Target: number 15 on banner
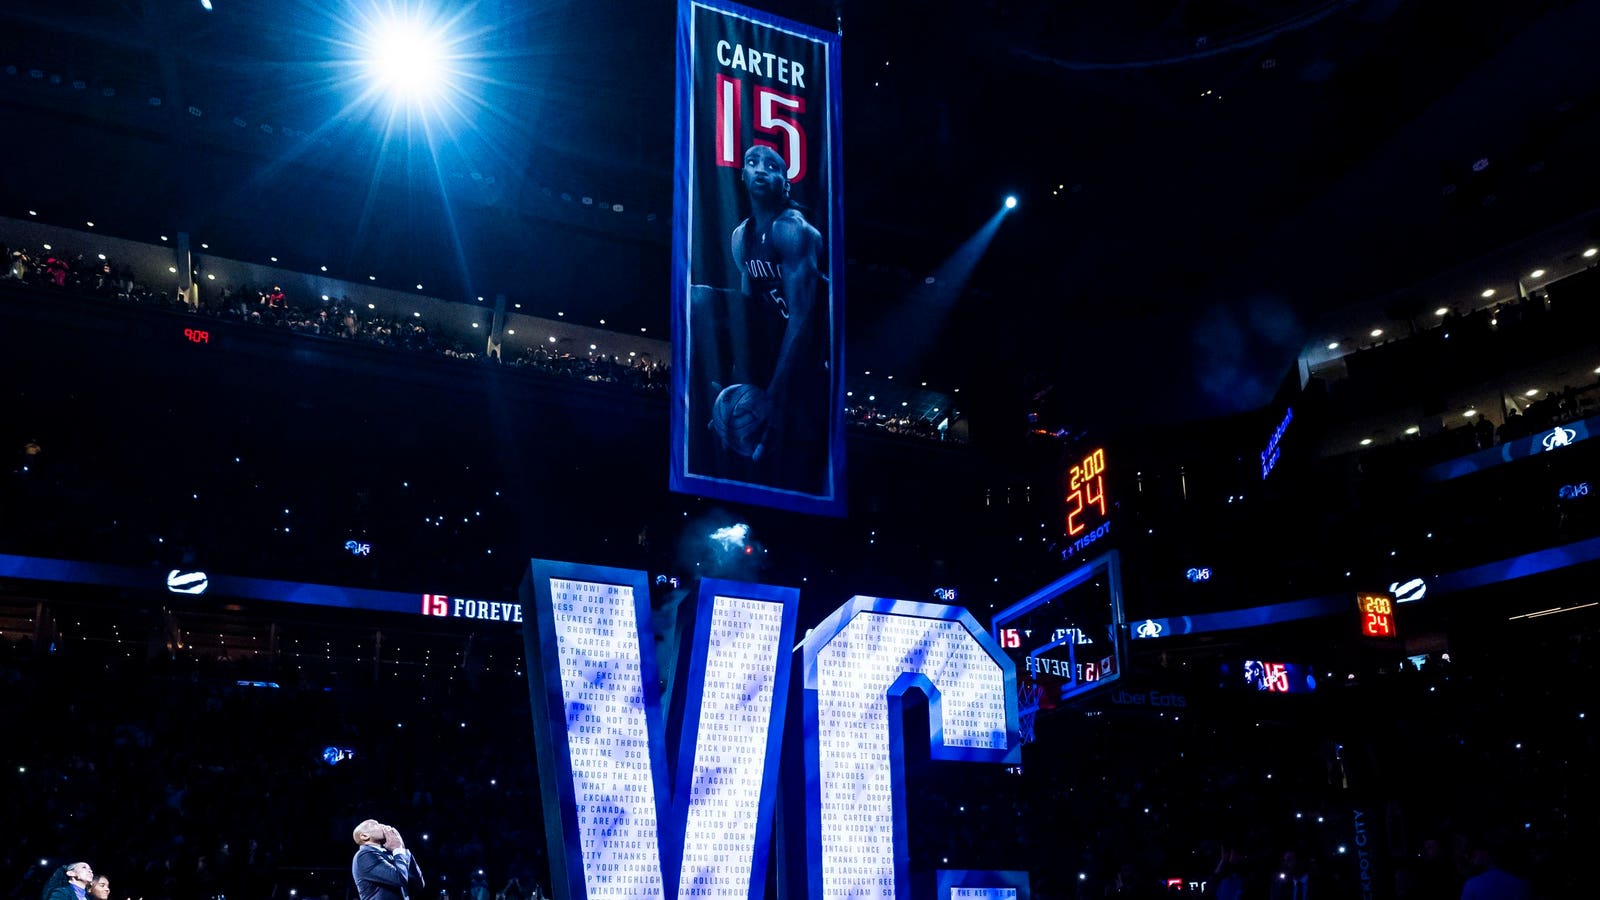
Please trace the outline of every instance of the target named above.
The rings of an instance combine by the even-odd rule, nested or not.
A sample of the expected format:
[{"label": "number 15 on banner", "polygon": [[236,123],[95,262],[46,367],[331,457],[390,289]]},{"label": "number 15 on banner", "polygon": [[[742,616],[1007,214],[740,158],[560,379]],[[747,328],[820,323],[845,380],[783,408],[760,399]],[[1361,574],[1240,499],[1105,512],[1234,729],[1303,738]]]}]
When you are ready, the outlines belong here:
[{"label": "number 15 on banner", "polygon": [[[791,183],[801,181],[807,173],[807,143],[804,130],[797,118],[805,113],[807,107],[803,98],[785,94],[758,84],[753,90],[754,128],[757,133],[771,136],[781,143],[775,144],[758,138],[755,143],[771,146],[781,154],[788,166],[786,176]],[[742,100],[744,89],[743,80],[720,75],[716,79],[717,104],[716,113],[715,157],[718,166],[738,167],[742,165],[739,142],[744,111]]]}]

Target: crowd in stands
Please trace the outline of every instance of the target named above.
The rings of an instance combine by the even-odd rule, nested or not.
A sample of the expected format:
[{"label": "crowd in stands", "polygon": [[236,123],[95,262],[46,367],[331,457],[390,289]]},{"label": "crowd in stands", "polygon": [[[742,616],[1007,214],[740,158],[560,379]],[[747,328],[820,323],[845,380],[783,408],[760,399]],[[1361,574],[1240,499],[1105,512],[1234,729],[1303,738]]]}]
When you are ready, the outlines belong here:
[{"label": "crowd in stands", "polygon": [[604,355],[581,357],[559,352],[551,353],[543,347],[524,348],[507,362],[513,366],[578,379],[594,383],[623,384],[652,391],[664,391],[670,383],[670,370],[666,365],[642,356],[629,360]]},{"label": "crowd in stands", "polygon": [[[1382,894],[1408,900],[1464,897],[1463,884],[1492,864],[1534,884],[1540,897],[1575,897],[1586,877],[1574,857],[1593,837],[1595,729],[1584,715],[1581,689],[1597,675],[1596,632],[1592,628],[1523,645],[1543,660],[1538,668],[1505,665],[1494,653],[1434,655],[1419,668],[1395,658],[1328,681],[1315,696],[1242,695],[1216,682],[1215,658],[1146,661],[1144,675],[1184,702],[1163,708],[1119,706],[1104,696],[1043,721],[1019,768],[911,761],[906,812],[914,868],[1025,868],[1040,899],[1165,896],[1176,879],[1186,892],[1236,900],[1287,898],[1276,885],[1306,876],[1314,897],[1359,896],[1356,810],[1363,810],[1369,857]],[[526,683],[511,670],[487,671],[482,651],[430,679],[386,671],[378,681],[360,665],[308,674],[287,651],[266,659],[197,652],[222,643],[200,634],[185,648],[153,619],[150,639],[111,643],[72,640],[70,624],[58,648],[0,639],[0,719],[9,725],[0,760],[0,897],[34,900],[53,867],[82,858],[113,879],[116,895],[156,900],[348,897],[352,824],[373,815],[400,827],[430,877],[429,900],[521,900],[550,884]],[[353,756],[330,763],[327,747],[353,750]]]},{"label": "crowd in stands", "polygon": [[1600,411],[1600,384],[1570,385],[1543,394],[1524,406],[1508,405],[1506,420],[1497,430],[1496,441],[1501,443],[1545,431],[1555,426],[1586,418]]},{"label": "crowd in stands", "polygon": [[[1589,808],[1598,782],[1582,761],[1595,751],[1596,733],[1584,713],[1583,693],[1563,685],[1597,673],[1596,632],[1592,629],[1525,648],[1550,664],[1543,673],[1505,664],[1493,655],[1435,654],[1419,668],[1398,660],[1329,679],[1319,695],[1238,695],[1208,683],[1216,668],[1181,672],[1176,658],[1127,690],[1138,697],[1154,682],[1172,707],[1119,706],[1103,697],[1042,722],[1021,776],[949,770],[910,789],[909,821],[954,821],[955,827],[912,832],[923,858],[971,864],[975,854],[1031,871],[1036,897],[1160,896],[1180,891],[1233,900],[1361,897],[1361,859],[1369,860],[1377,896],[1422,900],[1574,896],[1584,876],[1570,855],[1596,834]],[[1465,883],[1492,866],[1533,885],[1534,893],[1463,893]],[[932,781],[958,777],[980,779],[984,799],[974,808]],[[1307,895],[1285,893],[1285,886],[1304,874],[1312,887]],[[1291,653],[1315,657],[1317,649],[1303,646]]]},{"label": "crowd in stands", "polygon": [[[395,318],[365,313],[347,296],[305,303],[288,296],[280,286],[231,285],[216,291],[157,291],[137,282],[129,268],[104,260],[40,249],[10,249],[0,242],[0,257],[8,265],[0,278],[107,299],[318,336],[361,341],[393,348],[466,360],[488,359],[481,348],[432,330],[423,318]],[[670,384],[670,367],[665,360],[593,353],[582,356],[537,346],[504,350],[504,361],[512,367],[600,384],[620,385],[654,393],[666,391]],[[853,428],[938,441],[963,442],[965,433],[923,417],[899,415],[864,407],[849,407],[844,421]]]},{"label": "crowd in stands", "polygon": [[[1479,409],[1475,420],[1456,417],[1463,411],[1442,409],[1448,387],[1497,383],[1569,354],[1587,354],[1595,327],[1600,327],[1600,310],[1593,301],[1600,293],[1600,270],[1591,269],[1558,282],[1539,292],[1471,312],[1447,315],[1425,330],[1358,351],[1344,360],[1348,377],[1334,379],[1328,386],[1334,409],[1358,416],[1365,410],[1391,408],[1398,394],[1427,408],[1440,408],[1456,424],[1441,433],[1410,440],[1411,444],[1426,443],[1442,451],[1471,452],[1591,415],[1600,408],[1600,383],[1592,378],[1555,387],[1540,384],[1537,396],[1528,399],[1514,382],[1505,386],[1513,391],[1501,408]],[[1503,418],[1498,427],[1491,420]]]},{"label": "crowd in stands", "polygon": [[[430,880],[429,899],[490,900],[473,889],[490,872],[505,900],[527,900],[549,882],[526,696],[515,677],[461,677],[450,687],[415,680],[378,685],[354,677],[321,685],[257,664],[167,651],[157,635],[148,656],[142,640],[136,654],[78,644],[36,653],[30,641],[0,640],[0,720],[6,721],[0,813],[0,892],[8,900],[35,900],[55,867],[81,859],[112,879],[115,896],[165,900],[343,898],[350,887],[351,827],[377,815],[399,824]],[[353,755],[330,763],[327,747],[353,751]]]},{"label": "crowd in stands", "polygon": [[957,443],[964,442],[965,429],[951,429],[955,416],[941,416],[936,420],[930,417],[888,412],[871,406],[852,405],[846,407],[845,418],[846,426],[882,433],[909,436],[936,441]]},{"label": "crowd in stands", "polygon": [[[1460,423],[1431,434],[1402,440],[1387,450],[1418,464],[1440,461],[1494,447],[1591,416],[1600,410],[1600,384],[1568,385],[1547,392],[1530,403],[1527,398],[1507,398],[1503,414],[1498,410],[1488,412],[1480,411],[1475,416],[1455,418]],[[1491,416],[1499,413],[1503,421],[1497,425]]]},{"label": "crowd in stands", "polygon": [[[1039,899],[1166,895],[1171,878],[1226,900],[1275,900],[1303,876],[1326,896],[1360,896],[1354,809],[1369,811],[1384,892],[1405,900],[1462,897],[1466,881],[1498,866],[1532,880],[1540,897],[1582,896],[1581,853],[1595,841],[1595,732],[1582,703],[1597,673],[1597,628],[1561,618],[1539,635],[1515,630],[1415,669],[1394,659],[1340,668],[1315,696],[1240,695],[1219,687],[1217,661],[1151,653],[1134,660],[1123,687],[1184,695],[1185,704],[1121,706],[1105,698],[1042,718],[1020,769],[927,762],[908,775],[907,827],[915,868],[1026,868]],[[112,878],[115,896],[151,900],[333,900],[349,896],[350,827],[368,816],[398,825],[431,878],[428,900],[521,900],[550,880],[525,681],[516,670],[485,663],[509,638],[445,676],[408,675],[370,661],[306,671],[286,649],[249,657],[221,651],[233,638],[192,632],[163,609],[128,643],[73,640],[77,621],[39,645],[0,623],[0,888],[4,900],[34,900],[54,868],[81,857]],[[649,544],[648,506],[600,441],[579,441],[591,477],[504,431],[478,441],[463,421],[490,418],[465,402],[420,406],[439,441],[427,444],[382,397],[325,409],[252,394],[238,420],[211,430],[130,373],[125,397],[79,397],[76,407],[18,381],[5,394],[13,422],[29,421],[0,489],[2,550],[111,560],[125,540],[153,571],[198,560],[265,577],[285,577],[283,559],[327,553],[364,573],[326,581],[365,584],[381,559],[389,583],[472,585],[493,565],[483,597],[511,597],[530,544],[515,517],[541,520],[549,544],[580,530],[585,547]],[[47,258],[24,264],[30,283],[339,338],[372,340],[412,351],[451,353],[421,323],[357,321],[353,328],[331,307],[299,311],[281,292],[234,288],[216,310],[142,291],[115,269]],[[1371,548],[1305,537],[1333,512],[1296,510],[1296,528],[1265,522],[1324,567],[1418,552],[1378,527],[1407,528],[1418,546],[1458,531],[1505,543],[1503,534],[1432,500],[1400,515],[1370,516],[1332,529]],[[506,364],[659,391],[664,372],[645,363],[574,360],[531,349]],[[1532,405],[1523,415],[1539,427],[1584,413],[1589,396],[1580,391]],[[852,425],[943,438],[938,425],[854,408]],[[338,429],[360,409],[390,428],[359,444]],[[376,556],[337,555],[347,536],[378,537]],[[315,375],[283,375],[286,397],[316,393]],[[216,408],[229,388],[195,385],[187,398]],[[529,415],[529,432],[564,446],[564,430]],[[1466,434],[1485,447],[1513,435],[1473,423]],[[500,490],[526,469],[534,491],[510,500]],[[1511,550],[1460,545],[1456,555],[1476,563]],[[1581,573],[1545,586],[1558,594],[1586,591]],[[1551,540],[1519,517],[1512,540]],[[1315,663],[1322,644],[1280,646]],[[1254,568],[1247,577],[1278,591],[1279,581]],[[982,530],[962,520],[949,528],[963,539]],[[352,748],[355,757],[328,761],[324,748]],[[251,620],[212,608],[216,621]],[[258,637],[278,630],[255,618]],[[849,555],[826,553],[844,571]]]},{"label": "crowd in stands", "polygon": [[[433,354],[464,360],[488,359],[482,351],[432,328],[420,316],[409,319],[364,313],[348,296],[305,303],[288,296],[280,286],[232,285],[217,291],[157,291],[135,281],[131,270],[102,259],[90,259],[82,254],[71,256],[51,250],[11,249],[0,243],[0,257],[8,262],[2,277],[21,283],[229,321],[276,328],[311,335],[366,342],[413,352]],[[598,383],[617,384],[652,392],[664,392],[669,380],[669,368],[664,361],[596,354],[584,357],[549,352],[540,347],[523,349],[507,361],[516,367]]]}]

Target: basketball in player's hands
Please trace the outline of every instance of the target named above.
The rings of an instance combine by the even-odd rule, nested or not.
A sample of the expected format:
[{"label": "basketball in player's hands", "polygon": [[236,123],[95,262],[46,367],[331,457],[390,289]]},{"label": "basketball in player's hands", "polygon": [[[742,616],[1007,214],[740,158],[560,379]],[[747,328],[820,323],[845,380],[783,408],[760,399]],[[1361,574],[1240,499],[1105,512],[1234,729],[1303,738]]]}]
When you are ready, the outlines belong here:
[{"label": "basketball in player's hands", "polygon": [[714,402],[710,426],[725,448],[743,457],[751,457],[760,445],[766,430],[770,406],[764,389],[748,384],[734,384],[722,390]]}]

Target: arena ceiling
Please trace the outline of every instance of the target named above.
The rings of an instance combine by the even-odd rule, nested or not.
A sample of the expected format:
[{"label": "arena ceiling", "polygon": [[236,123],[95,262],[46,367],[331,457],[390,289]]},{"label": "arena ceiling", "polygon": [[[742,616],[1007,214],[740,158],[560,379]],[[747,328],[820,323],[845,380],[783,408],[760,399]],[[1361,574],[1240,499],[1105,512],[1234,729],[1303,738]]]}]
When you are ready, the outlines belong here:
[{"label": "arena ceiling", "polygon": [[[1459,3],[1394,0],[1128,0],[1094,4],[1014,0],[772,0],[759,6],[843,34],[851,369],[896,370],[1007,400],[1040,381],[1079,386],[1073,414],[1098,422],[1227,411],[1261,404],[1296,357],[1312,319],[1325,310],[1378,296],[1593,209],[1600,134],[1600,57],[1589,45],[1600,30],[1600,2]],[[494,0],[454,5],[478,66],[468,115],[425,140],[419,129],[389,128],[351,104],[345,74],[359,4],[200,0],[11,0],[0,9],[0,125],[6,137],[0,214],[35,210],[58,225],[93,220],[110,234],[147,240],[180,227],[234,256],[404,285],[424,281],[460,298],[503,292],[550,316],[558,309],[662,335],[668,327],[674,4],[669,0]],[[941,293],[920,286],[994,211],[1008,192],[1022,197],[964,290]]]}]

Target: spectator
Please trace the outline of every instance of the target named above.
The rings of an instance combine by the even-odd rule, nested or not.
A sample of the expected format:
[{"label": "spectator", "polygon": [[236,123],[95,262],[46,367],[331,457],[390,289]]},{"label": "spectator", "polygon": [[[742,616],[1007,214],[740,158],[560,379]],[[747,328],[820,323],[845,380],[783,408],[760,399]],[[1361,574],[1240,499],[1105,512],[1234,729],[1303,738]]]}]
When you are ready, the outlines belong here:
[{"label": "spectator", "polygon": [[92,869],[87,862],[79,862],[62,866],[55,874],[47,885],[43,894],[43,900],[86,900],[88,886],[95,880]]},{"label": "spectator", "polygon": [[1499,858],[1504,852],[1504,841],[1491,842],[1483,839],[1468,838],[1463,848],[1463,869],[1468,875],[1461,892],[1461,900],[1532,900],[1533,893],[1529,882],[1500,868]]}]

